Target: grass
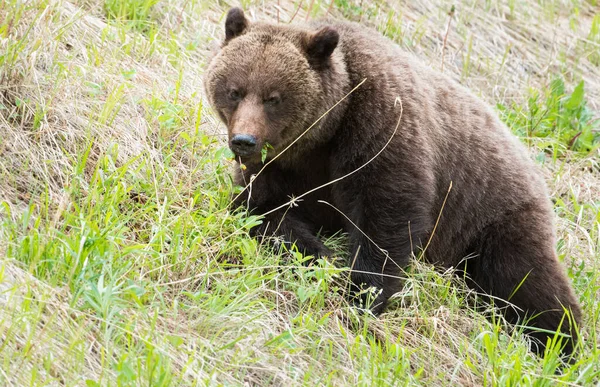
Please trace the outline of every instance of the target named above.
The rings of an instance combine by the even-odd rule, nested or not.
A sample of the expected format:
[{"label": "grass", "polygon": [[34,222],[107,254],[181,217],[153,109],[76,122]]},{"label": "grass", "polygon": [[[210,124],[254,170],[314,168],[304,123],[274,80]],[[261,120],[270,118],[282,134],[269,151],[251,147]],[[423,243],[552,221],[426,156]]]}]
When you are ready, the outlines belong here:
[{"label": "grass", "polygon": [[563,368],[554,350],[541,359],[529,353],[524,336],[508,329],[499,317],[491,321],[475,310],[473,294],[453,275],[416,262],[403,289],[383,316],[357,315],[347,304],[344,235],[326,241],[340,259],[307,267],[302,264],[306,258],[293,251],[273,251],[248,237],[248,230],[261,219],[227,209],[233,187],[229,173],[232,166],[222,128],[202,96],[202,71],[214,44],[222,38],[223,2],[198,1],[7,0],[0,5],[0,385],[165,386],[198,385],[595,385],[600,382],[600,198],[600,160],[598,132],[600,85],[598,15],[595,2],[547,0],[523,4],[495,1],[461,3],[450,17],[451,4],[444,0],[406,4],[346,0],[272,3],[243,2],[256,19],[285,22],[332,14],[369,24],[430,64],[464,83],[496,108],[503,119],[526,144],[545,172],[557,213],[558,249],[585,309],[580,357],[574,365]]}]

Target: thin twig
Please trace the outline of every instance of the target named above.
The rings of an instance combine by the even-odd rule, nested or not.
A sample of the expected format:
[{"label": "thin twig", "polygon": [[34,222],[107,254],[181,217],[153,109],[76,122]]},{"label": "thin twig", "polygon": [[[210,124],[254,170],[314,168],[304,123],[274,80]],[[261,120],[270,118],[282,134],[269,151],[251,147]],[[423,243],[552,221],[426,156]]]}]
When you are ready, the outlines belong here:
[{"label": "thin twig", "polygon": [[330,15],[331,15],[332,9],[333,11],[334,1],[336,0],[331,0],[327,10],[327,14]]},{"label": "thin twig", "polygon": [[298,6],[295,11],[290,20],[289,23],[292,23],[294,19],[298,13],[303,1],[304,0],[300,0]]},{"label": "thin twig", "polygon": [[452,188],[452,181],[450,181],[449,187],[443,202],[440,210],[437,217],[436,222],[430,236],[426,245],[422,252],[422,255],[424,255],[427,249],[430,244],[433,237],[437,228],[447,201],[449,195]]},{"label": "thin twig", "polygon": [[307,21],[309,20],[313,5],[315,0],[311,0],[311,1],[308,8],[305,20]]},{"label": "thin twig", "polygon": [[449,17],[447,29],[444,39],[443,43],[442,52],[442,59],[441,70],[443,73],[444,69],[445,50],[446,48],[447,40],[450,30],[451,26],[451,22],[453,18],[455,11],[455,7],[453,4],[449,13],[448,12]]}]

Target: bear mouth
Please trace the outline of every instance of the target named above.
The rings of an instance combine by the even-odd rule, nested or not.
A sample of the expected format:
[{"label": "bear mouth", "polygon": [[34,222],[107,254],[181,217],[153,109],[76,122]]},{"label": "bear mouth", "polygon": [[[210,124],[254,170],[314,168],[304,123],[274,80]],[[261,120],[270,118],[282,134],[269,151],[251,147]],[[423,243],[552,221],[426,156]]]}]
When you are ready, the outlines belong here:
[{"label": "bear mouth", "polygon": [[251,150],[235,149],[230,146],[229,148],[235,156],[235,160],[241,163],[248,164],[248,163],[253,164],[260,163],[262,159],[260,149],[256,150]]},{"label": "bear mouth", "polygon": [[230,150],[238,157],[249,158],[253,158],[250,156],[257,155],[259,154],[256,151],[252,150],[247,150],[235,148],[230,146]]}]

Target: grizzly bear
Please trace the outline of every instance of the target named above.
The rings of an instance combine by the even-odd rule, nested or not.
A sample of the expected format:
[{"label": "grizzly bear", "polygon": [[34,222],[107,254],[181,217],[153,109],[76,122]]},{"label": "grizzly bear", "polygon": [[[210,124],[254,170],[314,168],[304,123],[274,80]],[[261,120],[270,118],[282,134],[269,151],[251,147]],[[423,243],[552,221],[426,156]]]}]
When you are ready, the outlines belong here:
[{"label": "grizzly bear", "polygon": [[247,206],[252,213],[265,215],[263,223],[252,231],[255,236],[274,235],[314,257],[329,256],[330,252],[317,235],[322,231],[348,233],[350,244],[351,278],[356,290],[366,287],[380,290],[371,307],[374,313],[380,313],[390,296],[400,290],[402,272],[416,253],[440,268],[454,268],[465,275],[472,287],[494,299],[511,323],[526,323],[533,350],[541,353],[557,330],[563,333],[564,354],[572,353],[582,312],[555,251],[553,212],[543,179],[524,148],[488,106],[456,82],[426,66],[377,33],[351,22],[321,20],[298,26],[250,22],[240,8],[232,8],[226,16],[224,41],[206,69],[204,84],[209,101],[228,128],[229,145],[239,163],[234,180],[246,188],[235,203]]}]

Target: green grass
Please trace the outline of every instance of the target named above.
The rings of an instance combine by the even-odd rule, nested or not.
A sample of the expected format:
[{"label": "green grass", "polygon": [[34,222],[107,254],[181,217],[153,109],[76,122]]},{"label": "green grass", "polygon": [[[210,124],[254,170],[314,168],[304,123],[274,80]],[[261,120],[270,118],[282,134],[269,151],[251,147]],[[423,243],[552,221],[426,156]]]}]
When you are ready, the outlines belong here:
[{"label": "green grass", "polygon": [[141,31],[147,31],[153,24],[151,17],[151,13],[158,0],[128,0],[124,1],[120,0],[105,0],[104,5],[104,9],[106,16],[109,20],[116,20],[127,25],[128,26]]},{"label": "green grass", "polygon": [[[0,7],[0,385],[67,386],[295,385],[594,385],[600,383],[600,351],[597,346],[600,323],[600,180],[598,134],[597,21],[591,2],[546,2],[519,4],[490,1],[457,6],[444,55],[444,71],[469,86],[498,109],[500,115],[531,149],[547,176],[558,219],[558,250],[582,303],[585,315],[579,359],[571,366],[562,366],[554,349],[541,359],[529,353],[523,334],[511,330],[454,275],[417,262],[387,312],[378,318],[356,312],[346,302],[347,276],[344,235],[327,240],[338,260],[305,266],[306,257],[294,251],[275,251],[249,237],[248,230],[261,220],[228,207],[234,187],[230,175],[233,164],[221,128],[202,95],[201,76],[213,42],[222,35],[223,3],[206,1],[79,1],[75,3],[9,0]],[[439,70],[451,3],[440,0],[435,7],[419,1],[406,5],[335,0],[331,9],[335,16],[368,23]],[[541,50],[529,38],[533,37],[542,44],[555,22],[565,22],[578,38],[575,45],[557,37],[555,51]],[[250,0],[245,5],[262,18],[274,20],[276,9]],[[280,21],[290,21],[299,3],[280,1]],[[330,2],[314,1],[309,17],[324,16],[330,8]],[[525,36],[499,45],[490,36]],[[300,6],[296,21],[305,20],[309,1]],[[538,71],[540,63],[549,63],[547,72]],[[497,23],[498,15],[508,15],[506,22]],[[486,320],[481,308],[496,317]]]}]

